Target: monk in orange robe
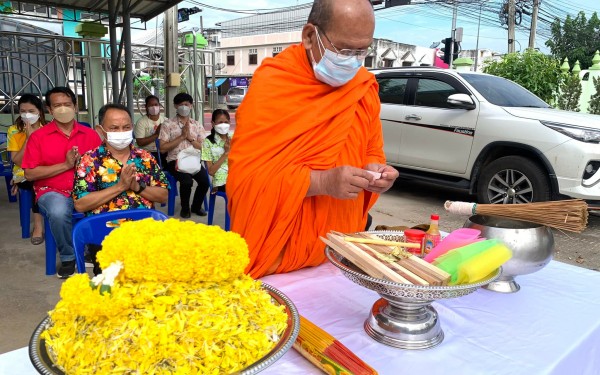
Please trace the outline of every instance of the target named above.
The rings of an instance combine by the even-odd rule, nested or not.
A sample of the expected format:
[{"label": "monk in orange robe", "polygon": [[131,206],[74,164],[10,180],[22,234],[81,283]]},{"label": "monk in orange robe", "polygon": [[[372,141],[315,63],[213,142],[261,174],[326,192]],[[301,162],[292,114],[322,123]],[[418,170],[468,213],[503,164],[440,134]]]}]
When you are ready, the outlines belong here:
[{"label": "monk in orange robe", "polygon": [[236,115],[237,125],[230,152],[227,191],[233,230],[246,238],[250,252],[250,263],[246,271],[255,278],[321,264],[325,261],[324,245],[318,238],[333,230],[348,232],[364,230],[368,212],[382,192],[390,188],[399,174],[395,169],[385,165],[377,81],[362,65],[373,39],[374,17],[372,6],[368,0],[316,0],[302,35],[302,43],[288,48],[274,58],[265,59],[254,75],[249,90]]}]

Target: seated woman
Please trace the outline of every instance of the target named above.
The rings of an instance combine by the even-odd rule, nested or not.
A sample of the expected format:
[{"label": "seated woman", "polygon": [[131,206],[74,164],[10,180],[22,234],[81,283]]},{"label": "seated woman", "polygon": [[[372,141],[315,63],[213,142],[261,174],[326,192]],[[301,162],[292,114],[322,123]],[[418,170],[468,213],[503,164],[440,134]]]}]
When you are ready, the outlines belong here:
[{"label": "seated woman", "polygon": [[32,208],[34,223],[31,239],[31,244],[38,245],[44,242],[43,227],[44,229],[43,217],[39,212],[39,208],[35,200],[35,195],[33,192],[33,184],[25,179],[23,170],[20,166],[22,162],[26,145],[30,135],[36,130],[46,124],[46,120],[44,116],[44,109],[42,100],[36,96],[31,94],[23,94],[18,101],[19,115],[15,125],[10,126],[7,132],[7,151],[11,152],[11,159],[14,164],[13,173],[13,194],[19,188],[31,191],[31,196],[33,197]]},{"label": "seated woman", "polygon": [[227,110],[218,109],[212,112],[212,129],[210,135],[204,140],[202,150],[202,160],[206,162],[209,175],[213,177],[212,189],[211,194],[215,194],[218,190],[224,192],[228,173],[228,158],[230,147],[231,138],[234,132],[230,132],[230,115]]},{"label": "seated woman", "polygon": [[[177,169],[177,161],[179,153],[184,150],[192,147],[198,150],[202,149],[202,143],[208,132],[204,128],[203,124],[190,117],[193,104],[193,100],[192,96],[186,93],[179,93],[174,97],[173,102],[176,109],[177,115],[170,119],[166,119],[163,123],[161,127],[159,139],[160,151],[162,153],[167,152],[167,170],[173,175],[180,185],[180,189],[179,193],[180,197],[181,209],[180,216],[183,218],[190,218],[192,213],[202,216],[206,216],[206,212],[201,207],[209,187],[208,177],[205,172],[201,170],[193,174],[182,172]],[[197,184],[190,207],[190,198],[194,180]]]}]

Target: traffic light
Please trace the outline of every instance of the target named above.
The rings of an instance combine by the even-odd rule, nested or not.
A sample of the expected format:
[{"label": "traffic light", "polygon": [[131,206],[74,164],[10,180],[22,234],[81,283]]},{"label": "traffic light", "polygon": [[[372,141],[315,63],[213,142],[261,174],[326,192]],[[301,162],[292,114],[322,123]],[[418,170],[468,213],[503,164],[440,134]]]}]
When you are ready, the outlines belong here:
[{"label": "traffic light", "polygon": [[197,7],[192,7],[194,8],[184,8],[178,9],[178,21],[179,23],[184,22],[189,20],[189,16],[193,14],[195,14],[202,11],[201,9]]},{"label": "traffic light", "polygon": [[460,50],[460,46],[458,42],[454,42],[452,57],[452,59],[451,60],[450,53],[451,48],[453,42],[452,38],[446,38],[442,40],[442,43],[444,43],[444,47],[440,50],[444,53],[443,58],[443,62],[447,64],[450,64],[450,62],[456,60],[458,57]]},{"label": "traffic light", "polygon": [[441,49],[444,53],[443,58],[443,62],[447,64],[451,63],[450,62],[450,52],[452,40],[452,38],[446,38],[442,40],[442,42],[444,45],[445,46]]}]

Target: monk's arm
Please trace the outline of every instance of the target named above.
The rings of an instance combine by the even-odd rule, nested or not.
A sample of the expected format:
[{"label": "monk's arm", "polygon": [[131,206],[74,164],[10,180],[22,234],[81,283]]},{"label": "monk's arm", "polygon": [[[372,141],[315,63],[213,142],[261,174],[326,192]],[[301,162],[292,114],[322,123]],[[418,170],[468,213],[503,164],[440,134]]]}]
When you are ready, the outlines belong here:
[{"label": "monk's arm", "polygon": [[339,199],[355,199],[362,190],[366,189],[373,180],[373,176],[363,169],[350,166],[341,166],[326,170],[312,170],[310,176],[310,185],[306,197],[321,195],[327,195]]},{"label": "monk's arm", "polygon": [[322,183],[321,181],[323,174],[326,171],[317,171],[313,170],[310,174],[310,185],[306,195],[306,197],[310,197],[320,195],[325,195],[322,188]]}]

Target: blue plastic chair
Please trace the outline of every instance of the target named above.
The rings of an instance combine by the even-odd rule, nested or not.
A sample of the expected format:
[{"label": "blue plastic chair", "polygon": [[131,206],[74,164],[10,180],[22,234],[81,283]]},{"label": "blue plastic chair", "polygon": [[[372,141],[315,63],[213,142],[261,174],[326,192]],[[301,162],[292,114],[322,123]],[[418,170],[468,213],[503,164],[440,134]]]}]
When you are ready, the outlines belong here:
[{"label": "blue plastic chair", "polygon": [[20,223],[22,231],[22,238],[25,239],[30,237],[30,224],[31,214],[33,195],[33,191],[19,188],[18,191],[19,211],[20,219]]},{"label": "blue plastic chair", "polygon": [[[56,275],[56,255],[57,251],[56,247],[56,243],[51,230],[48,218],[41,212],[44,218],[45,243],[46,257],[46,275]],[[73,210],[72,219],[72,225],[75,226],[78,221],[84,218],[83,214]]]},{"label": "blue plastic chair", "polygon": [[[12,178],[13,178],[9,152],[3,149],[0,153],[0,177],[4,176],[5,180],[9,202],[17,202],[17,196],[11,194],[11,182]],[[0,132],[0,145],[7,143],[7,133]]]},{"label": "blue plastic chair", "polygon": [[129,210],[118,210],[86,217],[78,222],[74,227],[72,235],[74,248],[75,252],[77,269],[79,273],[85,273],[84,249],[86,244],[100,245],[104,239],[115,227],[106,224],[115,220],[123,219],[138,220],[150,218],[163,221],[169,218],[162,212],[152,209],[131,209]]},{"label": "blue plastic chair", "polygon": [[[173,217],[175,209],[175,198],[178,196],[177,181],[174,176],[167,171],[163,168],[160,156],[157,161],[159,165],[163,171],[169,183],[168,200],[168,215]],[[156,139],[155,143],[156,145],[157,152],[160,153],[159,139]]]},{"label": "blue plastic chair", "polygon": [[[214,194],[210,193],[208,209],[208,225],[213,225],[213,221],[216,201],[217,196],[224,198],[225,208],[225,230],[228,231],[230,230],[230,216],[228,212],[228,200],[227,196],[225,192],[218,191]],[[207,175],[209,179],[209,192],[211,192],[213,187],[212,186],[212,181],[210,176],[208,173],[208,169],[205,163],[203,169]]]}]

